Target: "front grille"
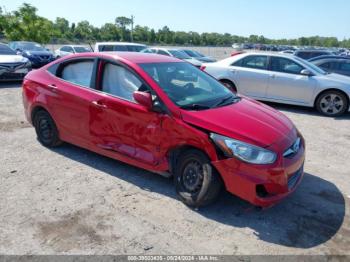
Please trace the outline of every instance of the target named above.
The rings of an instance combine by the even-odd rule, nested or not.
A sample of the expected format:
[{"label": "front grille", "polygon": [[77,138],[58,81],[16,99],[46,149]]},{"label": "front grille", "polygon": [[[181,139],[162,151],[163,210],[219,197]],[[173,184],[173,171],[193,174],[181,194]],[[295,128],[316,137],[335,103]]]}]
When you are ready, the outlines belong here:
[{"label": "front grille", "polygon": [[50,56],[44,55],[36,55],[38,56],[34,56],[41,61],[46,61],[50,59]]},{"label": "front grille", "polygon": [[25,63],[1,63],[0,65],[0,69],[4,69],[9,72],[13,72],[24,67],[25,65]]},{"label": "front grille", "polygon": [[288,178],[288,189],[290,190],[294,188],[298,182],[303,173],[303,165],[302,167]]}]

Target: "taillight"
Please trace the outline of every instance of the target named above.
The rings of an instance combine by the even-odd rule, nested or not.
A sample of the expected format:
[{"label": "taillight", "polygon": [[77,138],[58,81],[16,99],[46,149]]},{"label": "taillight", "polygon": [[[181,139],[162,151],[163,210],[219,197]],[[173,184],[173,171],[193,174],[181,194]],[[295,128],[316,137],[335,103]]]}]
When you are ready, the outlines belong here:
[{"label": "taillight", "polygon": [[200,70],[204,71],[206,68],[206,66],[202,65],[200,68]]}]

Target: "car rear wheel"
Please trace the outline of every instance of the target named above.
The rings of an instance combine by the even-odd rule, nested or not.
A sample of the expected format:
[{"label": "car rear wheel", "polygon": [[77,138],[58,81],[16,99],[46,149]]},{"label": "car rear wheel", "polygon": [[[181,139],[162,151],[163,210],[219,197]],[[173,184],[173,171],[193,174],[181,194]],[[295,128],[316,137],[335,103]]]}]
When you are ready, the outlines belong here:
[{"label": "car rear wheel", "polygon": [[177,193],[180,199],[187,205],[197,207],[208,205],[214,201],[218,196],[222,187],[222,182],[220,177],[216,170],[211,166],[210,161],[205,154],[197,150],[188,150],[179,157],[174,176],[174,181]]},{"label": "car rear wheel", "polygon": [[237,92],[237,90],[235,86],[231,81],[227,80],[220,80],[221,83],[227,88],[231,91],[235,93]]},{"label": "car rear wheel", "polygon": [[47,111],[43,110],[39,111],[34,115],[33,124],[35,128],[38,139],[40,143],[47,147],[56,147],[62,144],[62,142],[59,137],[59,135],[56,124],[50,115]]},{"label": "car rear wheel", "polygon": [[337,116],[341,115],[346,112],[349,106],[348,100],[344,94],[340,92],[335,90],[331,90],[324,93],[319,96],[316,102],[316,107],[319,112],[327,116]]}]

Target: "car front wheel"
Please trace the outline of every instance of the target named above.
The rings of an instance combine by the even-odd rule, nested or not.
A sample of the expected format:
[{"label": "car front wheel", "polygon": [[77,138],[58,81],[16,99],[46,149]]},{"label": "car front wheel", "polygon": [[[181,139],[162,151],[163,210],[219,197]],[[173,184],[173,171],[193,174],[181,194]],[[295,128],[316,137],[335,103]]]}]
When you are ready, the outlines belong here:
[{"label": "car front wheel", "polygon": [[331,90],[324,93],[319,96],[316,102],[316,107],[319,112],[327,116],[337,116],[341,115],[346,112],[349,106],[348,101],[346,97],[343,93],[340,92],[335,90]]},{"label": "car front wheel", "polygon": [[205,154],[197,150],[190,150],[183,153],[178,160],[174,176],[174,180],[177,193],[180,199],[188,206],[198,207],[208,205],[214,201],[218,196],[222,187],[222,182],[220,177],[216,170],[211,166],[210,161]]}]

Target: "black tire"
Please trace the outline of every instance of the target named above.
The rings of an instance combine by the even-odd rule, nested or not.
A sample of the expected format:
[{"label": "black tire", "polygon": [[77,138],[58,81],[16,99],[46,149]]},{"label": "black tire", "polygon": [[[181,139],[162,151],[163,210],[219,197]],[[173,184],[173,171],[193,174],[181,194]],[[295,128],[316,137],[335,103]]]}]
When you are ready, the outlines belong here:
[{"label": "black tire", "polygon": [[231,91],[235,93],[237,93],[237,89],[236,87],[231,81],[227,80],[220,80],[221,83],[227,88]]},{"label": "black tire", "polygon": [[58,130],[56,125],[54,121],[48,112],[43,110],[41,110],[34,114],[33,122],[39,142],[43,145],[47,147],[55,147],[60,146],[63,142],[60,140]]},{"label": "black tire", "polygon": [[339,116],[343,114],[348,110],[349,106],[349,102],[346,96],[341,92],[335,90],[331,90],[323,93],[317,98],[316,103],[316,109],[322,114],[326,116],[334,117]]},{"label": "black tire", "polygon": [[200,151],[195,149],[186,151],[179,157],[174,174],[174,181],[177,193],[182,202],[189,206],[196,207],[206,206],[216,200],[220,193],[222,188],[222,182],[221,178],[215,169],[211,166],[210,161],[206,155]]}]

